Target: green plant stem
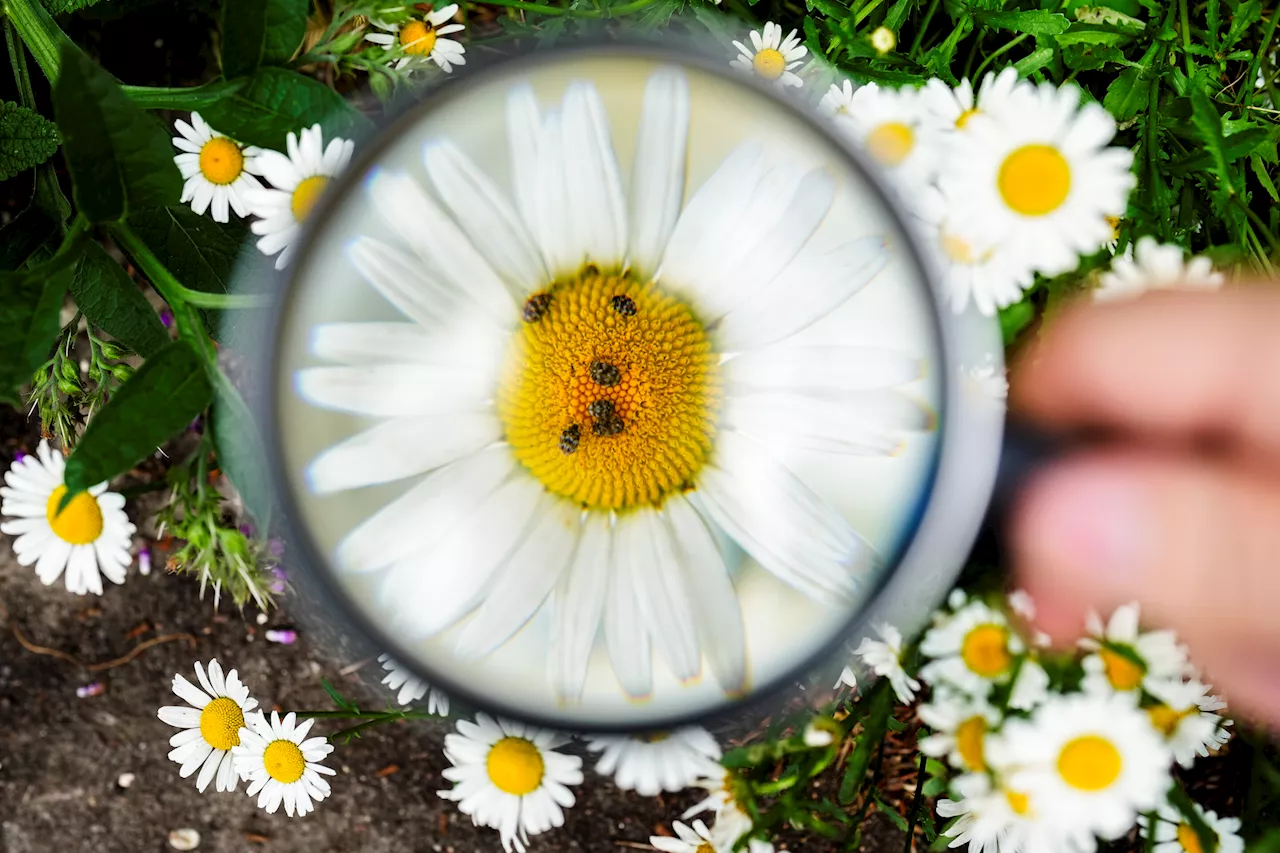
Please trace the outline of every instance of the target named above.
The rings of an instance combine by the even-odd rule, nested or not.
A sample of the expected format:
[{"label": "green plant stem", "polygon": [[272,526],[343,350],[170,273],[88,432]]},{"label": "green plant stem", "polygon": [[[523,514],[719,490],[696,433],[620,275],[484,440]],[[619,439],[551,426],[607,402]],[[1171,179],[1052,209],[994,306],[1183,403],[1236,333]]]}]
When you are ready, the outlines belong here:
[{"label": "green plant stem", "polygon": [[[919,770],[917,776],[915,794],[909,817],[904,853],[911,853],[914,843],[914,832],[918,822],[921,802],[924,798],[923,789],[928,758],[922,751],[920,757]],[[1015,679],[1010,683],[1016,683]]]},{"label": "green plant stem", "polygon": [[970,79],[974,81],[975,89],[977,86],[977,81],[981,78],[984,70],[997,58],[1013,48],[1027,38],[1030,34],[1024,33],[1017,36],[994,51],[985,58],[974,73]]},{"label": "green plant stem", "polygon": [[14,25],[26,46],[52,84],[56,83],[60,66],[59,53],[65,46],[75,47],[38,0],[3,0],[3,9],[6,16]]},{"label": "green plant stem", "polygon": [[180,336],[194,346],[205,358],[212,371],[216,370],[216,354],[212,343],[194,306],[185,301],[184,294],[189,292],[123,221],[110,227],[111,234],[124,251],[131,257],[172,309]]},{"label": "green plant stem", "polygon": [[860,8],[854,17],[853,23],[854,27],[859,26],[874,10],[880,6],[882,0],[870,0],[861,8]]},{"label": "green plant stem", "polygon": [[164,109],[190,111],[206,107],[240,90],[245,84],[245,80],[214,80],[195,87],[157,87],[122,85],[121,89],[136,104],[145,109]]},{"label": "green plant stem", "polygon": [[1189,50],[1191,43],[1191,37],[1188,12],[1188,5],[1187,0],[1179,0],[1179,5],[1183,45],[1184,49],[1183,52],[1185,63],[1185,69],[1187,77],[1190,78],[1194,76],[1194,67],[1192,58]]},{"label": "green plant stem", "polygon": [[915,59],[929,25],[937,9],[940,4],[940,0],[932,0],[918,28],[910,49],[908,56],[913,59]]},{"label": "green plant stem", "polygon": [[1261,66],[1265,59],[1280,20],[1280,5],[1272,10],[1272,15],[1257,51],[1250,65],[1242,90],[1242,96],[1236,103],[1248,102],[1249,106],[1253,104],[1256,93],[1254,84],[1257,79]]},{"label": "green plant stem", "polygon": [[122,222],[111,228],[113,234],[133,257],[172,307],[179,322],[179,330],[183,331],[177,303],[195,308],[214,309],[237,309],[260,308],[270,304],[269,296],[250,294],[222,294],[191,290],[182,285],[163,265],[143,242]]}]

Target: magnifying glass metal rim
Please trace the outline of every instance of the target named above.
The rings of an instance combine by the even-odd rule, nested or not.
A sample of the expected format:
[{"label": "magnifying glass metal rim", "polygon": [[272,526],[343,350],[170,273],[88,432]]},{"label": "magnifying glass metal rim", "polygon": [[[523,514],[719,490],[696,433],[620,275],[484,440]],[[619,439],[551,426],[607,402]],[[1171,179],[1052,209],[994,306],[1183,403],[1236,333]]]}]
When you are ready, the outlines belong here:
[{"label": "magnifying glass metal rim", "polygon": [[851,637],[862,636],[870,626],[873,613],[906,556],[933,499],[940,462],[947,449],[946,416],[953,384],[948,370],[938,369],[938,440],[917,493],[917,500],[879,572],[870,580],[866,598],[840,630],[788,668],[739,697],[727,696],[713,707],[662,715],[636,722],[556,719],[497,699],[422,664],[353,599],[306,529],[285,461],[280,407],[281,395],[291,384],[280,368],[283,331],[314,245],[351,193],[359,191],[368,172],[424,114],[457,97],[465,97],[469,84],[521,79],[521,72],[572,60],[626,58],[688,68],[755,91],[823,139],[838,152],[887,213],[905,256],[928,291],[930,321],[941,367],[952,364],[953,346],[946,324],[941,322],[935,270],[887,181],[866,154],[836,132],[814,109],[780,93],[777,88],[683,44],[679,48],[626,37],[620,43],[616,35],[607,43],[585,39],[547,49],[504,56],[454,69],[453,78],[404,110],[365,140],[344,172],[333,180],[309,217],[292,264],[277,275],[275,297],[265,324],[264,375],[259,407],[269,475],[280,510],[278,522],[293,557],[309,577],[322,604],[358,630],[365,639],[425,682],[475,709],[554,730],[616,734],[669,730],[775,707],[785,694],[823,663],[830,662]]}]

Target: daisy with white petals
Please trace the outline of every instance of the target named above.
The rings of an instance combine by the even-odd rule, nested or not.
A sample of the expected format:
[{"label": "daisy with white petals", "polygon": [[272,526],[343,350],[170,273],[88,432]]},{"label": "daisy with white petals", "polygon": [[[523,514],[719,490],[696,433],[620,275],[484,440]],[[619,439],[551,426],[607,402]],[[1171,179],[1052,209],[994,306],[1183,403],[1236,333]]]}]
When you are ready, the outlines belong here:
[{"label": "daisy with white petals", "polygon": [[240,745],[241,730],[246,724],[247,717],[257,706],[257,701],[250,697],[248,689],[241,683],[235,670],[224,673],[216,659],[209,662],[207,672],[198,661],[194,668],[201,687],[196,687],[181,675],[174,675],[172,691],[190,706],[168,706],[158,709],[159,719],[169,725],[184,729],[170,739],[171,750],[167,757],[180,765],[180,777],[187,778],[199,769],[196,786],[202,793],[211,781],[216,781],[215,788],[219,792],[235,790],[239,777],[234,764],[233,749]]},{"label": "daisy with white petals", "polygon": [[933,179],[944,155],[942,125],[929,109],[920,90],[907,86],[896,90],[869,83],[853,92],[849,110],[837,118],[837,125],[855,142],[864,148],[876,162],[892,175],[903,199],[913,210],[916,205],[916,192]]},{"label": "daisy with white petals", "polygon": [[204,214],[208,209],[216,222],[229,222],[229,209],[241,218],[250,215],[246,193],[261,186],[252,175],[260,173],[257,163],[259,149],[243,145],[211,128],[198,113],[192,112],[190,124],[178,118],[173,125],[179,134],[171,141],[181,151],[174,159],[184,181],[180,202],[189,203],[196,214]]},{"label": "daisy with white petals", "polygon": [[828,90],[819,103],[819,108],[830,116],[848,115],[852,109],[855,90],[854,84],[848,79],[838,82],[833,82]]},{"label": "daisy with white petals", "polygon": [[909,676],[902,666],[901,659],[903,651],[903,637],[897,628],[886,623],[876,629],[881,637],[880,641],[864,638],[854,652],[877,676],[887,677],[899,701],[904,704],[910,704],[920,687],[920,682]]},{"label": "daisy with white petals", "polygon": [[283,268],[290,260],[305,221],[331,179],[343,170],[350,160],[354,145],[352,141],[334,137],[325,147],[322,128],[318,124],[301,131],[300,138],[290,131],[286,139],[287,155],[271,150],[261,150],[257,157],[257,168],[271,188],[256,188],[245,193],[251,212],[260,218],[251,223],[251,231],[261,237],[257,244],[260,251],[269,256],[278,254],[275,264],[276,269]]},{"label": "daisy with white petals", "polygon": [[245,729],[240,730],[241,744],[233,748],[237,770],[248,783],[247,793],[250,797],[257,795],[257,805],[269,813],[275,813],[283,802],[287,816],[303,816],[314,810],[314,803],[326,799],[332,790],[324,775],[333,775],[337,772],[319,763],[334,750],[324,737],[306,738],[315,720],[309,719],[296,724],[295,714],[290,712],[282,719],[274,710],[269,721],[260,711],[247,716]]},{"label": "daisy with white petals", "polygon": [[717,853],[714,836],[702,820],[694,820],[689,826],[677,820],[672,822],[672,826],[676,833],[675,837],[655,835],[650,837],[650,846],[663,853]]},{"label": "daisy with white petals", "polygon": [[383,32],[369,32],[365,37],[366,41],[388,47],[399,45],[405,55],[395,64],[398,70],[429,59],[447,73],[456,65],[466,65],[465,48],[458,41],[442,37],[465,30],[463,24],[447,23],[457,14],[458,4],[450,4],[427,14],[422,20],[415,18],[399,23],[385,23],[375,20],[370,23]]},{"label": "daisy with white petals", "polygon": [[442,798],[456,801],[460,810],[471,816],[474,824],[498,829],[504,850],[525,852],[529,836],[563,825],[563,809],[573,806],[576,798],[568,786],[582,784],[581,758],[555,751],[569,739],[553,732],[479,714],[474,722],[459,719],[456,732],[446,735],[444,753],[453,766],[443,770],[444,778],[455,783],[452,789],[438,792]]},{"label": "daisy with white petals", "polygon": [[977,115],[986,115],[1001,119],[1008,117],[1008,112],[1015,90],[1034,88],[1031,83],[1019,80],[1018,71],[1010,65],[998,73],[988,72],[976,94],[970,81],[966,78],[954,89],[938,78],[930,79],[923,90],[922,96],[926,105],[940,121],[943,127],[963,131],[967,128],[971,119]]},{"label": "daisy with white petals", "polygon": [[920,751],[929,757],[945,757],[953,767],[972,772],[984,772],[987,768],[985,757],[985,741],[988,733],[999,726],[1002,714],[982,697],[971,697],[945,690],[936,690],[929,703],[923,704],[918,709],[921,720],[934,732],[919,742]]},{"label": "daisy with white petals", "polygon": [[449,712],[449,703],[448,696],[417,677],[387,654],[382,654],[378,659],[387,673],[381,682],[397,693],[397,701],[402,705],[408,705],[429,694],[428,701],[428,713],[447,716]]},{"label": "daisy with white petals", "polygon": [[1158,809],[1153,830],[1146,814],[1139,816],[1138,821],[1145,837],[1150,837],[1154,843],[1153,853],[1243,853],[1245,845],[1239,833],[1242,821],[1237,818],[1220,818],[1215,811],[1207,811],[1198,804],[1192,804],[1195,811],[1216,837],[1216,844],[1210,848],[1203,845],[1191,824],[1175,806],[1165,803]]},{"label": "daisy with white petals", "polygon": [[1175,288],[1210,290],[1220,288],[1225,278],[1222,273],[1214,270],[1210,258],[1195,256],[1186,261],[1182,247],[1172,244],[1162,245],[1154,237],[1144,236],[1127,248],[1125,254],[1112,260],[1111,269],[1101,274],[1099,287],[1092,292],[1095,301],[1110,301],[1132,297],[1152,289]]},{"label": "daisy with white petals", "polygon": [[1214,752],[1230,740],[1229,720],[1224,720],[1218,712],[1226,708],[1226,704],[1209,692],[1209,686],[1195,680],[1184,681],[1170,681],[1152,684],[1150,690],[1157,703],[1142,708],[1148,715],[1154,728],[1164,736],[1178,764],[1185,768],[1191,767],[1197,756],[1204,757]]},{"label": "daisy with white petals", "polygon": [[661,791],[675,792],[684,789],[698,779],[718,771],[721,751],[715,739],[706,729],[697,726],[642,736],[586,736],[589,750],[602,753],[595,771],[605,775],[613,775],[615,783],[621,790],[634,790],[645,796],[655,796]]},{"label": "daisy with white petals", "polygon": [[740,54],[731,61],[732,66],[754,73],[763,79],[784,87],[799,87],[803,85],[802,79],[794,72],[802,63],[808,51],[797,31],[793,29],[784,40],[780,25],[768,21],[760,32],[752,30],[748,35],[752,44],[751,48],[738,41],[732,42]]},{"label": "daisy with white petals", "polygon": [[973,599],[929,630],[920,641],[920,653],[933,659],[920,670],[921,679],[934,685],[945,684],[964,694],[977,697],[987,697],[996,684],[1008,684],[1018,674],[1008,701],[1011,708],[1028,709],[1044,700],[1049,678],[1037,661],[1027,656],[1025,643],[1009,624],[1005,614],[978,599]]},{"label": "daisy with white petals", "polygon": [[[711,812],[714,816],[711,850],[715,853],[734,850],[737,841],[752,830],[753,823],[746,811],[736,800],[732,792],[734,781],[732,772],[721,772],[694,783],[708,792],[707,797],[685,811],[682,817],[687,820],[700,813]],[[770,843],[753,840],[748,845],[748,853],[772,853],[773,847]]]},{"label": "daisy with white petals", "polygon": [[61,454],[53,451],[46,440],[41,440],[35,455],[30,454],[14,462],[4,476],[5,487],[0,488],[0,514],[9,518],[0,524],[0,532],[17,537],[11,544],[19,566],[34,566],[38,578],[48,586],[64,573],[67,591],[80,595],[87,593],[103,594],[103,576],[116,584],[123,584],[132,558],[130,551],[135,526],[126,518],[124,496],[107,490],[107,482],[98,484],[72,498],[66,506],[59,509],[67,490],[64,484],[65,460]]},{"label": "daisy with white petals", "polygon": [[1140,687],[1154,692],[1167,682],[1178,682],[1191,671],[1186,649],[1177,642],[1176,634],[1172,630],[1140,631],[1138,606],[1135,602],[1117,608],[1104,626],[1097,612],[1090,612],[1085,619],[1090,636],[1080,640],[1080,646],[1092,652],[1081,661],[1085,672],[1083,687],[1087,692],[1120,692],[1136,698]]}]

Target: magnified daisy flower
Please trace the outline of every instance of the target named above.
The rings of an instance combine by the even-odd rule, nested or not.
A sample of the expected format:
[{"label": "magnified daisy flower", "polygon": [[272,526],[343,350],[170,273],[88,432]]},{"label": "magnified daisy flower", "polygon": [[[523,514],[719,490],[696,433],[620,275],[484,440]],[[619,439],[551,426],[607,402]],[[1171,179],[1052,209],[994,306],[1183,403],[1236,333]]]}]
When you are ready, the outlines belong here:
[{"label": "magnified daisy flower", "polygon": [[937,117],[943,126],[962,131],[966,129],[971,118],[983,114],[999,117],[1005,116],[1013,99],[1013,93],[1018,89],[1032,89],[1033,85],[1028,82],[1020,82],[1017,70],[1010,65],[998,73],[988,71],[976,95],[969,79],[963,79],[954,89],[938,78],[929,79],[921,94],[926,105]]},{"label": "magnified daisy flower", "polygon": [[952,691],[936,690],[930,702],[922,705],[918,709],[921,720],[935,732],[919,742],[920,751],[931,757],[945,757],[955,767],[979,773],[987,769],[984,753],[984,745],[987,734],[1000,725],[1001,713],[983,698],[966,696]]},{"label": "magnified daisy flower", "polygon": [[428,703],[428,713],[447,716],[449,712],[449,703],[448,696],[415,676],[407,669],[384,653],[377,658],[388,673],[381,682],[394,691],[398,691],[397,700],[401,705],[408,705],[429,694]]},{"label": "magnified daisy flower", "polygon": [[525,851],[529,836],[563,825],[563,809],[573,806],[575,798],[569,786],[583,783],[580,757],[555,751],[569,739],[553,732],[479,714],[474,722],[459,719],[456,732],[446,735],[444,753],[453,766],[443,770],[444,777],[455,784],[451,790],[437,792],[443,798],[457,802],[460,810],[472,817],[473,823],[499,830],[504,851]]},{"label": "magnified daisy flower", "polygon": [[173,125],[179,134],[171,141],[181,152],[174,159],[185,182],[180,201],[191,205],[193,212],[202,214],[211,209],[211,217],[218,222],[229,222],[229,209],[241,218],[250,215],[244,193],[261,185],[252,175],[259,173],[256,161],[260,149],[242,145],[211,128],[198,113],[192,112],[190,124],[178,118]]},{"label": "magnified daisy flower", "polygon": [[65,461],[61,454],[52,451],[46,440],[42,440],[35,454],[16,460],[4,476],[5,487],[0,488],[0,514],[11,519],[0,523],[0,532],[16,537],[12,546],[19,565],[34,565],[37,576],[46,585],[52,584],[64,571],[67,591],[80,595],[87,593],[103,594],[103,576],[116,584],[123,584],[132,558],[130,551],[135,526],[129,521],[124,510],[125,498],[107,490],[107,483],[101,483],[77,495],[59,512],[59,508],[67,490],[63,482]]},{"label": "magnified daisy flower", "polygon": [[1128,247],[1124,255],[1113,259],[1111,269],[1101,275],[1099,287],[1092,292],[1095,301],[1111,301],[1136,296],[1148,290],[1168,288],[1217,289],[1223,284],[1223,274],[1214,270],[1209,258],[1196,256],[1185,262],[1183,248],[1176,245],[1162,245],[1154,237],[1144,236]]},{"label": "magnified daisy flower", "polygon": [[796,451],[880,455],[896,451],[909,431],[932,427],[929,410],[897,389],[921,373],[917,360],[880,348],[796,345],[787,340],[850,298],[884,265],[883,238],[840,235],[828,246],[810,240],[833,201],[834,183],[824,170],[771,161],[754,141],[741,145],[683,205],[689,96],[684,76],[663,70],[647,82],[630,200],[625,197],[604,107],[593,85],[572,82],[558,107],[544,116],[530,87],[513,87],[507,108],[515,203],[457,147],[443,138],[425,146],[424,163],[441,203],[409,175],[379,171],[368,182],[374,208],[402,248],[370,235],[354,240],[347,255],[366,280],[413,323],[337,323],[313,329],[312,352],[333,364],[300,370],[298,392],[313,405],[374,417],[380,422],[319,454],[307,468],[310,488],[324,495],[427,473],[425,478],[350,532],[337,548],[336,562],[353,573],[383,569],[379,597],[410,638],[432,637],[474,612],[452,641],[459,656],[479,658],[497,649],[549,602],[549,679],[562,700],[579,698],[599,625],[619,684],[632,697],[650,693],[654,650],[680,681],[701,675],[705,650],[710,672],[726,692],[744,688],[748,667],[737,595],[716,537],[727,537],[779,579],[822,603],[848,599],[876,557],[846,519],[784,463]]},{"label": "magnified daisy flower", "polygon": [[1090,635],[1080,641],[1080,646],[1093,652],[1082,660],[1085,676],[1082,686],[1087,692],[1117,692],[1129,694],[1136,698],[1139,687],[1153,692],[1169,681],[1179,681],[1191,672],[1186,649],[1177,642],[1176,634],[1170,630],[1141,632],[1139,625],[1139,607],[1135,602],[1116,608],[1105,626],[1096,611],[1087,615],[1087,629]]},{"label": "magnified daisy flower", "polygon": [[1158,703],[1144,708],[1152,724],[1166,739],[1178,764],[1187,768],[1191,767],[1197,756],[1206,757],[1230,740],[1230,732],[1226,729],[1231,723],[1216,712],[1225,709],[1226,704],[1217,697],[1208,693],[1209,687],[1195,679],[1184,682],[1170,681],[1152,684],[1151,692]]},{"label": "magnified daisy flower", "polygon": [[257,154],[257,168],[271,188],[255,188],[245,192],[245,198],[253,214],[260,218],[251,223],[251,230],[262,237],[257,244],[260,251],[269,256],[279,254],[274,265],[279,270],[290,261],[302,226],[331,179],[345,168],[352,155],[354,142],[335,137],[325,147],[320,124],[301,131],[300,138],[290,131],[286,139],[287,155],[271,150],[260,150]]},{"label": "magnified daisy flower", "polygon": [[1114,119],[1098,103],[1079,105],[1080,91],[1072,84],[1058,89],[1047,83],[1033,89],[1016,89],[999,115],[976,114],[966,125],[965,133],[951,135],[952,157],[965,168],[944,170],[939,182],[951,206],[950,223],[965,230],[960,235],[983,245],[996,245],[1021,254],[1028,266],[1050,277],[1076,268],[1079,256],[1096,251],[1111,238],[1107,216],[1123,216],[1135,180],[1130,171],[1133,155],[1128,149],[1107,146],[1117,130]]},{"label": "magnified daisy flower", "polygon": [[793,71],[801,65],[808,51],[797,31],[793,29],[784,40],[780,25],[768,21],[760,32],[752,30],[748,35],[752,44],[752,49],[738,41],[732,42],[740,54],[731,61],[732,66],[754,73],[764,79],[782,86],[801,87],[804,81]]},{"label": "magnified daisy flower", "polygon": [[885,623],[876,628],[882,639],[880,641],[864,638],[854,652],[878,676],[887,677],[899,701],[904,704],[910,704],[920,687],[919,681],[907,675],[901,664],[903,637],[896,627]]},{"label": "magnified daisy flower", "polygon": [[384,23],[380,21],[371,21],[372,25],[384,31],[367,33],[365,41],[389,47],[398,44],[406,54],[395,65],[398,70],[425,59],[430,59],[446,73],[451,71],[454,65],[466,65],[465,48],[456,40],[440,37],[463,31],[463,24],[448,23],[458,11],[458,4],[450,4],[427,14],[423,19],[413,19],[400,23]]},{"label": "magnified daisy flower", "polygon": [[664,790],[671,792],[682,790],[695,781],[719,770],[720,746],[706,729],[697,726],[642,736],[587,736],[588,749],[603,753],[595,768],[600,774],[613,775],[615,783],[621,790],[634,790],[645,796],[653,796]]},{"label": "magnified daisy flower", "polygon": [[1216,846],[1206,849],[1201,843],[1194,829],[1183,814],[1175,807],[1165,802],[1157,811],[1154,829],[1145,814],[1139,816],[1138,822],[1145,837],[1150,837],[1154,843],[1153,853],[1243,853],[1245,843],[1239,834],[1242,822],[1237,818],[1219,818],[1216,812],[1203,809],[1198,803],[1192,803],[1194,810],[1216,836]]},{"label": "magnified daisy flower", "polygon": [[295,714],[290,712],[282,719],[274,710],[269,721],[260,711],[246,716],[246,727],[240,731],[241,744],[233,747],[236,769],[249,784],[247,790],[248,796],[258,796],[257,805],[269,813],[275,813],[283,802],[287,816],[304,816],[314,810],[314,804],[328,797],[332,789],[323,775],[335,775],[336,771],[319,763],[334,750],[324,737],[306,738],[314,722],[312,718],[296,724]]},{"label": "magnified daisy flower", "polygon": [[834,81],[819,103],[819,108],[831,116],[847,115],[853,107],[852,101],[855,91],[854,83],[847,79],[838,83]]},{"label": "magnified daisy flower", "polygon": [[896,90],[869,83],[854,91],[848,112],[837,118],[837,124],[897,180],[907,202],[914,208],[914,190],[923,186],[933,179],[944,155],[942,125],[929,109],[920,90],[907,86]]},{"label": "magnified daisy flower", "polygon": [[180,776],[185,779],[200,769],[196,784],[197,790],[203,792],[211,780],[216,780],[215,789],[220,792],[236,790],[239,776],[235,768],[232,750],[240,744],[240,731],[246,724],[246,716],[258,706],[233,669],[225,674],[215,658],[209,662],[207,673],[199,661],[195,662],[195,671],[201,687],[196,687],[180,674],[173,676],[172,691],[191,706],[168,706],[158,709],[159,719],[169,725],[184,729],[170,739],[171,751],[167,757],[180,765]]},{"label": "magnified daisy flower", "polygon": [[926,633],[920,643],[921,654],[934,659],[920,669],[920,678],[932,684],[946,684],[967,695],[986,697],[996,684],[1008,684],[1017,672],[1017,681],[1012,688],[1009,703],[1011,707],[1025,709],[1032,707],[1044,699],[1048,683],[1047,674],[1033,658],[1026,656],[1027,648],[1018,633],[1011,628],[1004,613],[975,598]]}]

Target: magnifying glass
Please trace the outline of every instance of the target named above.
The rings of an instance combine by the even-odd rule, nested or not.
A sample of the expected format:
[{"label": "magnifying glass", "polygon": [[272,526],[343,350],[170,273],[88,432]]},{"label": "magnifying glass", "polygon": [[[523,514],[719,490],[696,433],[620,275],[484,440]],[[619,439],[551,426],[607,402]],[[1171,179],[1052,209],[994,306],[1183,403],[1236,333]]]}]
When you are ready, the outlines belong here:
[{"label": "magnifying glass", "polygon": [[367,144],[313,212],[271,323],[265,436],[292,547],[344,622],[432,685],[486,710],[561,729],[624,731],[669,728],[779,692],[882,621],[916,624],[949,587],[979,527],[998,461],[1003,410],[974,387],[971,367],[1003,372],[998,334],[991,321],[941,308],[931,283],[929,251],[874,165],[808,104],[692,52],[615,45],[562,48],[510,59],[441,88]]}]

